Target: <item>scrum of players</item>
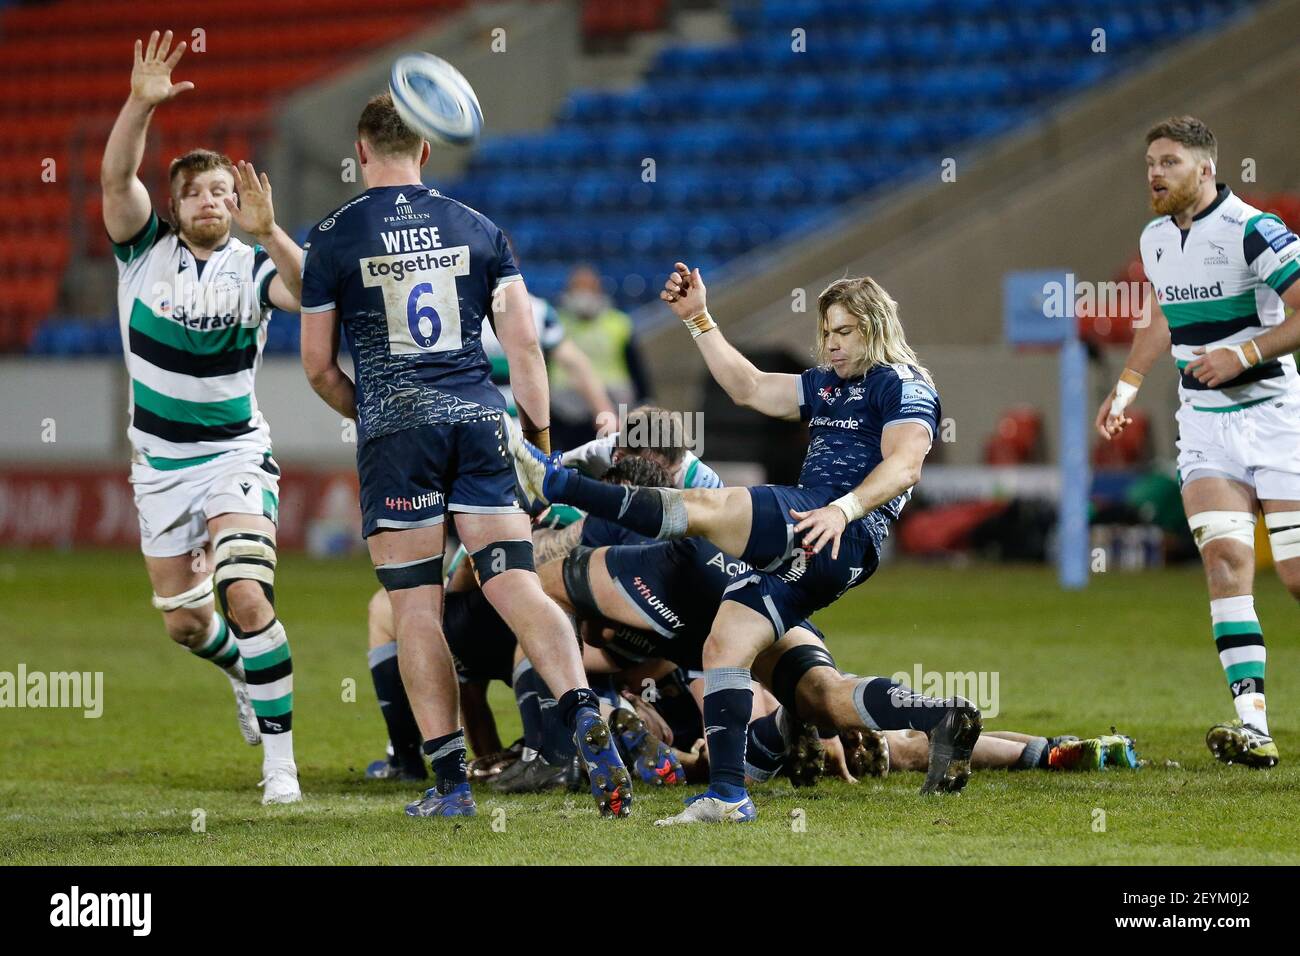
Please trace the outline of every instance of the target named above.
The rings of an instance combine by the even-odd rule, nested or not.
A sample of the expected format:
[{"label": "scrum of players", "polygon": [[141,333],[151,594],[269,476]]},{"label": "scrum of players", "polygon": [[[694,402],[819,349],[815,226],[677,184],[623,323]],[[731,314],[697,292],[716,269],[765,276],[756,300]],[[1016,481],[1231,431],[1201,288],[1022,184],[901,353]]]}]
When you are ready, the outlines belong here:
[{"label": "scrum of players", "polygon": [[[748,789],[783,774],[797,785],[917,770],[923,794],[961,792],[973,769],[1093,769],[1138,765],[1131,739],[984,732],[978,707],[961,697],[929,698],[890,678],[843,673],[813,615],[874,575],[882,543],[910,497],[940,421],[939,391],[905,338],[895,302],[872,278],[842,278],[822,291],[812,338],[818,364],[799,375],[763,373],[729,343],[709,313],[703,275],[677,262],[660,296],[688,330],[714,378],[734,402],[775,418],[806,421],[810,438],[798,486],[727,487],[688,448],[681,415],[648,406],[629,413],[619,431],[562,454],[549,449],[547,363],[559,338],[549,307],[529,296],[505,234],[490,219],[419,182],[430,145],[403,123],[387,94],[370,99],[359,118],[356,149],[366,189],[318,222],[301,250],[276,223],[267,175],[204,150],[172,163],[169,217],[158,217],[137,174],[152,112],[194,86],[170,81],[185,49],[168,32],[137,43],[130,95],[104,151],[104,215],[118,262],[123,333],[132,380],[132,476],[155,603],[173,640],[222,669],[233,686],[244,739],[264,746],[264,803],[301,800],[292,748],[292,660],[274,605],[277,469],[252,387],[272,306],[302,312],[302,361],[310,386],[338,414],[357,421],[362,527],[380,586],[369,604],[369,660],[390,745],[367,777],[434,783],[405,810],[412,817],[474,816],[473,782],[507,793],[589,789],[602,816],[628,817],[636,788],[702,784],[706,788],[658,825],[753,821],[758,811]],[[505,747],[487,699],[489,683],[511,686],[524,737]],[[595,413],[608,410],[598,383],[569,355]],[[228,277],[249,294],[225,304],[209,288]],[[343,330],[353,356],[352,376],[337,364]],[[251,248],[230,235],[232,221],[258,240]],[[155,302],[159,282],[177,293]]]}]

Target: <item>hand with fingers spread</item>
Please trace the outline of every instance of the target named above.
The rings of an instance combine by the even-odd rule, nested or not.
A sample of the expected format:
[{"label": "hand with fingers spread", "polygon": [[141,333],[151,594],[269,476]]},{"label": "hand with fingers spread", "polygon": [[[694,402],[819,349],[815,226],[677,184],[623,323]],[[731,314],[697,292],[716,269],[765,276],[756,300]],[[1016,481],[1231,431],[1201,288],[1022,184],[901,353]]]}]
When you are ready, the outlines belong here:
[{"label": "hand with fingers spread", "polygon": [[794,530],[796,534],[802,534],[802,547],[813,554],[818,554],[828,542],[832,546],[831,555],[834,560],[838,558],[840,539],[848,524],[848,518],[844,511],[832,504],[806,512],[790,509],[790,515],[797,520]]},{"label": "hand with fingers spread", "polygon": [[261,242],[270,236],[275,226],[271,187],[266,173],[259,175],[251,163],[242,160],[237,163],[235,170],[235,183],[238,197],[224,196],[224,203],[234,222],[241,228]]},{"label": "hand with fingers spread", "polygon": [[135,42],[134,63],[131,78],[131,97],[149,107],[154,107],[194,88],[194,84],[188,81],[172,84],[171,73],[184,54],[187,44],[183,41],[170,50],[173,34],[169,29],[160,37],[156,30],[151,35],[146,49],[138,38]]},{"label": "hand with fingers spread", "polygon": [[717,327],[707,310],[706,289],[698,268],[691,270],[685,263],[677,262],[672,273],[668,277],[659,297],[667,302],[674,314],[685,323],[694,338]]}]

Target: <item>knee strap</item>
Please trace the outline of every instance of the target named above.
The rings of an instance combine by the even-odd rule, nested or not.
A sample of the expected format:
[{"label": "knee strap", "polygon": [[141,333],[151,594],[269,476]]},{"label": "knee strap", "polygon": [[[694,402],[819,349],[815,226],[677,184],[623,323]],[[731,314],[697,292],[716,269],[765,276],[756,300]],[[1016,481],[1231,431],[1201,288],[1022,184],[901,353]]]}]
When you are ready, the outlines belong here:
[{"label": "knee strap", "polygon": [[1278,562],[1291,559],[1300,558],[1300,512],[1278,512],[1265,515],[1265,521],[1269,531],[1269,537],[1274,560]]},{"label": "knee strap", "polygon": [[472,554],[471,559],[481,587],[496,576],[510,570],[535,571],[532,540],[513,539],[494,542]]},{"label": "knee strap", "polygon": [[443,555],[438,555],[413,561],[376,566],[375,570],[378,580],[386,591],[404,590],[428,585],[443,586]]},{"label": "knee strap", "polygon": [[164,597],[154,594],[152,598],[153,607],[160,611],[170,612],[185,608],[197,608],[205,606],[214,602],[213,585],[213,577],[209,576],[195,586],[180,594],[168,597]]},{"label": "knee strap", "polygon": [[253,580],[260,585],[269,603],[274,607],[274,574],[277,561],[274,539],[264,531],[244,528],[230,528],[218,532],[214,542],[215,573],[214,578],[216,590],[229,617],[228,606],[225,595],[226,591],[231,584],[239,580]]},{"label": "knee strap", "polygon": [[1202,550],[1211,541],[1225,538],[1238,541],[1253,549],[1254,541],[1255,515],[1249,512],[1233,511],[1204,511],[1189,516],[1188,521],[1198,548]]},{"label": "knee strap", "polygon": [[[817,667],[825,666],[837,669],[832,656],[824,647],[808,644],[795,647],[781,655],[773,667],[771,690],[779,702],[793,715],[798,715],[796,688],[799,682],[807,672]],[[799,715],[806,719],[806,715]]]},{"label": "knee strap", "polygon": [[589,568],[593,548],[579,545],[565,557],[562,567],[562,578],[568,599],[578,615],[586,617],[601,617],[590,583]]}]

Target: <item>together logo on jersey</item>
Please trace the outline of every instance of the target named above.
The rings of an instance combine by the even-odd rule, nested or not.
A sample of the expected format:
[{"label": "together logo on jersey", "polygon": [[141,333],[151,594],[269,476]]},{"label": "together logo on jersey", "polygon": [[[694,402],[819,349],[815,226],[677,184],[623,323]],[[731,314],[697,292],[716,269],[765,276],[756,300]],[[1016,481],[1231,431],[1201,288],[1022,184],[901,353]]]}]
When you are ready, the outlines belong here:
[{"label": "together logo on jersey", "polygon": [[337,311],[357,370],[358,441],[414,427],[481,420],[504,409],[504,400],[491,381],[491,365],[481,345],[483,322],[493,314],[493,297],[503,285],[521,279],[502,231],[477,212],[429,188],[416,184],[373,188],[330,216],[336,223],[322,236],[323,222],[304,264],[302,313]]}]

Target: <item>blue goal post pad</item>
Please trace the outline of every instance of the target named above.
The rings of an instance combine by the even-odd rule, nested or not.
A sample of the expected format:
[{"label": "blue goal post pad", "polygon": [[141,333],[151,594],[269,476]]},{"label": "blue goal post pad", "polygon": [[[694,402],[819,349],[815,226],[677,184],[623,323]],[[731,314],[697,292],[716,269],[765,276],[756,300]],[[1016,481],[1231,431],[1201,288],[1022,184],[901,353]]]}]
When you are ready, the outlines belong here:
[{"label": "blue goal post pad", "polygon": [[1063,270],[1007,272],[1003,278],[1004,335],[1008,345],[1057,345],[1076,338],[1074,275]]}]

